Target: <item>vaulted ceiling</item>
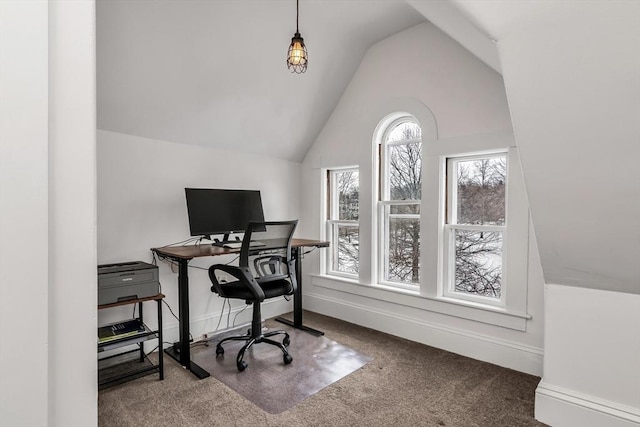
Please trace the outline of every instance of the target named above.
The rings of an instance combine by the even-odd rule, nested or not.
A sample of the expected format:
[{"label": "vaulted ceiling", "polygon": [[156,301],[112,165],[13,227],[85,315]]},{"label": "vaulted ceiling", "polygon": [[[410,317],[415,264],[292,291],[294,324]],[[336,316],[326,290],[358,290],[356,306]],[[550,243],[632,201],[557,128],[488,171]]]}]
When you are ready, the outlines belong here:
[{"label": "vaulted ceiling", "polygon": [[292,0],[198,0],[182,1],[98,0],[97,12],[98,129],[180,143],[214,146],[218,148],[252,152],[295,161],[301,161],[330,115],[369,47],[384,38],[423,22],[426,18],[448,30],[451,35],[495,69],[499,68],[496,51],[490,40],[471,25],[448,0],[300,0],[299,28],[309,51],[309,69],[304,75],[291,74],[286,66],[286,53],[296,25],[296,2]]}]

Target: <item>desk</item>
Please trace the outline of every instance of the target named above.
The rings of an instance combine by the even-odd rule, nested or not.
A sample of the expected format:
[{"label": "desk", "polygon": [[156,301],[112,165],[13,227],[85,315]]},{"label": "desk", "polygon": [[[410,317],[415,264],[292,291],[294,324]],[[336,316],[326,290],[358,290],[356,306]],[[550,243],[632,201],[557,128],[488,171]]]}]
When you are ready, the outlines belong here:
[{"label": "desk", "polygon": [[[210,373],[190,360],[189,305],[188,263],[192,258],[239,254],[240,250],[220,247],[207,244],[199,245],[158,247],[150,249],[161,258],[168,258],[178,263],[179,331],[180,341],[172,347],[165,350],[167,354],[189,370],[200,379],[208,377]],[[302,325],[302,263],[303,247],[315,247],[320,248],[329,246],[329,242],[323,241],[293,238],[292,243],[292,255],[295,260],[297,288],[294,294],[294,305],[293,322],[279,317],[275,320],[319,336],[324,333]]]}]

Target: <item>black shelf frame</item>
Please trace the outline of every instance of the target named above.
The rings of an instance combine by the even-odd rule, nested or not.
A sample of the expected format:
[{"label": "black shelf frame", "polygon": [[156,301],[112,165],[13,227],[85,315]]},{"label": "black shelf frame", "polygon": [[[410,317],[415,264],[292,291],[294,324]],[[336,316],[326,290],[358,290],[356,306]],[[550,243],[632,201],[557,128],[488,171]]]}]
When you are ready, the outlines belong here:
[{"label": "black shelf frame", "polygon": [[[154,373],[159,373],[159,380],[164,380],[164,366],[162,346],[163,342],[162,323],[162,306],[163,294],[158,294],[154,296],[112,303],[98,306],[99,310],[125,305],[138,304],[138,320],[145,327],[145,332],[122,338],[98,343],[98,352],[109,351],[126,346],[137,345],[138,348],[98,359],[98,388],[102,389],[147,375]],[[143,315],[143,305],[145,301],[157,301],[158,326],[157,330],[151,330],[144,324]],[[144,351],[144,342],[152,339],[158,339],[158,364],[151,362]],[[101,368],[100,364],[107,364],[112,359],[114,363]],[[137,352],[137,357],[130,357]],[[109,375],[110,371],[114,372]]]}]

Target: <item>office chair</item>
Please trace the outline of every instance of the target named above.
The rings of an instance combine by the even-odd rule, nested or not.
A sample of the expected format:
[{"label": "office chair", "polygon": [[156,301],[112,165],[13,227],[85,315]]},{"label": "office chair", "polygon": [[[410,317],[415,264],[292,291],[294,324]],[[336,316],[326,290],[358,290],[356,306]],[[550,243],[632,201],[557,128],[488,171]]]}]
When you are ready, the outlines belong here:
[{"label": "office chair", "polygon": [[[209,276],[212,282],[211,291],[225,298],[245,299],[246,304],[253,304],[253,310],[251,328],[246,335],[226,337],[216,345],[216,357],[225,354],[222,345],[225,341],[247,341],[239,351],[236,360],[238,370],[242,372],[249,366],[243,359],[245,351],[257,343],[265,343],[279,347],[283,353],[284,364],[290,364],[293,360],[287,350],[290,340],[289,334],[282,330],[271,331],[262,334],[261,302],[266,299],[293,294],[297,286],[295,270],[295,261],[292,257],[291,241],[298,220],[275,222],[250,222],[245,232],[240,253],[238,267],[222,264],[212,265],[209,269]],[[221,281],[219,271],[234,277],[235,281],[225,282]],[[276,335],[285,335],[282,343],[269,338]]]}]

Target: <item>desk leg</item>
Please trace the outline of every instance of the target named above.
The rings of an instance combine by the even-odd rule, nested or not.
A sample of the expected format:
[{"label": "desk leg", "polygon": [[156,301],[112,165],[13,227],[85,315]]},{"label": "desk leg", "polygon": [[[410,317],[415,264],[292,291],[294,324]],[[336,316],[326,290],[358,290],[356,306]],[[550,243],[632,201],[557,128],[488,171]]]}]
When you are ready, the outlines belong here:
[{"label": "desk leg", "polygon": [[163,357],[164,351],[162,350],[163,346],[163,330],[162,319],[163,321],[162,314],[162,299],[158,299],[157,302],[158,327],[158,340],[159,346],[158,359],[159,379],[162,380],[164,379],[164,370]]},{"label": "desk leg", "polygon": [[305,248],[299,247],[292,248],[295,261],[297,288],[294,294],[294,303],[293,322],[278,316],[275,320],[279,322],[310,333],[316,336],[324,335],[325,333],[303,325],[302,316],[302,250]]},{"label": "desk leg", "polygon": [[[139,344],[138,342],[139,348],[139,361],[140,363],[144,362],[145,353],[144,350],[144,346],[142,342],[140,342]],[[142,302],[137,302],[138,308],[138,318],[140,322],[144,324],[143,315],[143,306]]]},{"label": "desk leg", "polygon": [[177,361],[200,379],[206,378],[210,376],[208,372],[190,360],[190,352],[189,311],[188,267],[188,260],[184,259],[179,259],[178,286],[179,308],[179,333],[180,341],[173,346],[165,350],[165,353]]}]

